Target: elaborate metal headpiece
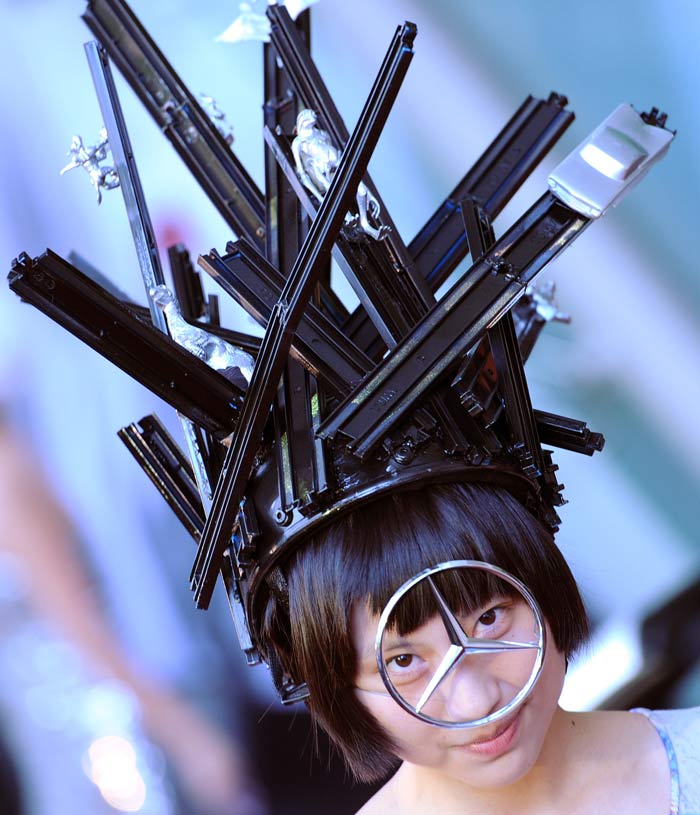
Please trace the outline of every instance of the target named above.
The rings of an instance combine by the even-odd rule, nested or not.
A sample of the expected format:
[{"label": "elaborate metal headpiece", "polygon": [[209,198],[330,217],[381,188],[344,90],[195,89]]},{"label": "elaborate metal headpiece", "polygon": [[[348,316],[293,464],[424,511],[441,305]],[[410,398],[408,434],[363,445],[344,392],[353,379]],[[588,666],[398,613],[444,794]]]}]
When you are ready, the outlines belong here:
[{"label": "elaborate metal headpiece", "polygon": [[[151,313],[102,286],[50,250],[36,259],[21,254],[9,275],[13,289],[175,407],[182,417],[189,455],[183,454],[153,415],[123,429],[119,434],[199,545],[190,581],[199,607],[207,607],[218,575],[222,573],[242,644],[251,663],[259,657],[259,611],[268,594],[285,590],[280,565],[310,533],[357,506],[394,491],[435,482],[476,479],[505,485],[552,528],[558,523],[555,507],[563,502],[547,444],[591,455],[604,441],[579,421],[533,410],[522,365],[545,321],[557,314],[549,292],[530,288],[535,275],[623,194],[665,152],[673,135],[656,109],[641,115],[622,105],[549,178],[550,189],[498,240],[491,223],[573,119],[566,98],[553,92],[546,101],[528,97],[483,154],[410,243],[406,244],[366,171],[369,160],[411,60],[416,28],[408,22],[397,29],[355,129],[350,135],[309,53],[308,14],[293,22],[282,4],[267,7],[271,42],[265,45],[265,192],[260,191],[234,155],[231,145],[178,77],[123,0],[90,0],[84,18],[100,43],[86,46],[116,170],[124,194]],[[199,266],[266,329],[262,341],[220,327],[216,296],[206,298],[184,247],[170,247],[169,255],[180,312],[163,288],[164,278],[106,54],[112,58],[239,239],[199,258]],[[330,286],[331,257],[349,280],[361,304],[349,314]],[[462,272],[439,301],[434,293],[458,267]],[[311,110],[306,127],[295,130],[298,113]]]}]

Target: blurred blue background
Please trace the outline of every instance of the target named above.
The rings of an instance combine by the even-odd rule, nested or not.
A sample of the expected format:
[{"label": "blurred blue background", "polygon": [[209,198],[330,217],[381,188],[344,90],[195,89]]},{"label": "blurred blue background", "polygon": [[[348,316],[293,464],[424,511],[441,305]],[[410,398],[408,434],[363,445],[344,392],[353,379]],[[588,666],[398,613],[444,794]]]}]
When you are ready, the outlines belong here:
[{"label": "blurred blue background", "polygon": [[[414,62],[369,169],[407,243],[529,93],[545,98],[552,90],[567,95],[577,120],[495,224],[499,235],[543,192],[547,173],[620,102],[665,110],[678,135],[666,159],[628,197],[543,273],[557,282],[558,305],[574,319],[570,326],[548,326],[528,365],[533,404],[540,409],[584,419],[607,438],[606,450],[592,459],[556,451],[568,503],[558,539],[589,603],[607,668],[570,679],[569,702],[589,707],[639,667],[631,645],[638,622],[697,577],[700,555],[697,528],[700,494],[698,241],[700,94],[698,89],[700,6],[692,0],[563,3],[552,0],[430,0],[324,0],[312,9],[312,47],[315,59],[350,129],[355,121],[396,24],[407,18],[418,24]],[[0,292],[0,403],[42,465],[54,492],[66,508],[116,634],[138,671],[174,687],[214,717],[223,715],[234,733],[238,719],[230,682],[255,694],[266,682],[263,670],[244,671],[223,597],[206,616],[194,612],[186,582],[194,550],[115,436],[117,429],[154,410],[178,433],[170,409],[7,290]],[[85,4],[76,0],[0,0],[3,46],[0,52],[0,254],[7,268],[21,250],[35,256],[48,247],[65,256],[74,249],[140,303],[145,299],[121,195],[109,192],[99,208],[84,173],[59,174],[74,132],[93,144],[102,123],[81,44],[91,36],[79,17]],[[235,151],[259,185],[263,186],[261,46],[257,43],[226,44],[213,41],[238,14],[232,0],[151,2],[133,0],[131,6],[193,92],[213,95],[235,129]],[[194,254],[225,246],[229,231],[121,77],[116,76],[135,155],[161,248],[182,239]],[[230,304],[222,310],[228,327],[256,331],[242,312]],[[53,813],[48,795],[36,795],[33,813]],[[22,732],[23,717],[6,714],[9,730]],[[26,751],[34,749],[32,738],[17,736]],[[12,703],[17,691],[6,687],[1,694]]]}]

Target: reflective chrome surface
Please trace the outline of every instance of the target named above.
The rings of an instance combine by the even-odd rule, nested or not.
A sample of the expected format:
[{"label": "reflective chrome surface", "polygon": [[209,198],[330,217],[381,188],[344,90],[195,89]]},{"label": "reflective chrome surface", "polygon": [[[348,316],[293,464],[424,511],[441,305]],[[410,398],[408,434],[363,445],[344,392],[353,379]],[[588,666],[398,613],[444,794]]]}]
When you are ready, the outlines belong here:
[{"label": "reflective chrome surface", "polygon": [[150,296],[157,307],[164,313],[170,335],[175,341],[216,370],[223,371],[237,369],[246,381],[250,381],[254,364],[254,358],[243,350],[232,345],[223,339],[185,321],[181,314],[174,295],[167,286],[161,284],[150,289]]},{"label": "reflective chrome surface", "polygon": [[[328,190],[340,160],[340,151],[332,144],[329,133],[317,126],[317,114],[313,110],[306,108],[298,114],[296,124],[296,135],[292,143],[292,150],[299,176],[303,184],[320,200]],[[373,227],[368,218],[377,218],[380,213],[380,204],[364,183],[360,182],[357,190],[356,201],[359,215],[356,219],[350,219],[345,223],[352,226],[358,225],[368,235],[377,240],[383,240],[389,233],[389,228],[385,226]]]},{"label": "reflective chrome surface", "polygon": [[654,164],[664,156],[675,134],[661,126],[646,123],[642,115],[638,114],[630,104],[622,104],[595,129],[548,177],[548,184],[554,194],[563,202],[578,212],[592,218],[598,218],[609,208],[615,206],[630,189],[635,186]]},{"label": "reflective chrome surface", "polygon": [[73,168],[81,167],[89,174],[90,182],[96,190],[98,205],[102,203],[102,189],[113,189],[119,186],[119,177],[115,168],[111,166],[102,166],[103,162],[107,160],[109,149],[109,143],[106,129],[102,128],[99,135],[101,139],[96,144],[86,147],[80,135],[74,135],[67,155],[71,158],[70,162],[60,170],[61,176]]},{"label": "reflective chrome surface", "polygon": [[[425,722],[447,728],[471,728],[480,727],[508,716],[528,697],[539,677],[543,663],[546,641],[544,618],[534,597],[522,582],[499,567],[479,561],[462,560],[446,562],[425,570],[404,583],[390,599],[380,617],[375,643],[375,649],[379,674],[386,690],[403,709]],[[361,690],[378,691],[364,685]]]}]

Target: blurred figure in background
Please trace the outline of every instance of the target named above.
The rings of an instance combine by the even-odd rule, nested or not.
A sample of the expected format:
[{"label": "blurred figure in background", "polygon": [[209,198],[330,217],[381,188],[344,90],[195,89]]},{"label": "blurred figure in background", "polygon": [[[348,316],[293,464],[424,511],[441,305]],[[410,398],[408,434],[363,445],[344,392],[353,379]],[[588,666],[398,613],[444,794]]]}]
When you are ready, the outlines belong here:
[{"label": "blurred figure in background", "polygon": [[[229,735],[162,682],[148,676],[132,664],[120,645],[107,619],[95,585],[83,563],[69,519],[51,492],[29,446],[13,433],[6,420],[0,420],[0,552],[5,585],[12,570],[15,586],[20,586],[28,611],[46,623],[57,642],[65,640],[76,648],[86,676],[85,692],[107,679],[114,693],[121,694],[133,705],[135,713],[132,731],[138,734],[140,727],[163,750],[174,777],[197,815],[251,814],[263,812],[250,783],[251,770],[239,747]],[[104,737],[112,737],[118,722],[104,722]],[[43,637],[36,637],[38,648]],[[82,750],[90,752],[87,742]]]}]

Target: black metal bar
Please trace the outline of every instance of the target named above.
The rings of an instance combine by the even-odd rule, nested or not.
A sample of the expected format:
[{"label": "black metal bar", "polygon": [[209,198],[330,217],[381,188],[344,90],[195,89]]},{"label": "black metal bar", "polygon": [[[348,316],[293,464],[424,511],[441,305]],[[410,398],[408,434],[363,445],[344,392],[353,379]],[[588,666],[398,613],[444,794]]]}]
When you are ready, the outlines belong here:
[{"label": "black metal bar", "polygon": [[288,512],[294,507],[297,501],[297,493],[293,476],[290,443],[288,428],[289,418],[287,401],[289,394],[286,381],[288,368],[285,368],[278,390],[273,402],[272,413],[275,443],[273,452],[275,456],[279,498],[281,511]]},{"label": "black metal bar", "polygon": [[348,447],[361,458],[366,457],[394,425],[402,419],[431,386],[450,374],[458,361],[520,296],[529,282],[542,267],[566,247],[587,226],[588,220],[562,204],[547,192],[495,245],[484,257],[478,260],[414,330],[323,423],[320,432],[323,437],[331,438],[340,433],[348,440]]},{"label": "black metal bar", "polygon": [[537,340],[547,322],[545,318],[541,315],[531,295],[527,292],[518,302],[512,310],[520,352],[523,363],[527,362]]},{"label": "black metal bar", "polygon": [[528,176],[574,120],[574,113],[564,109],[569,100],[553,92],[546,101],[528,96],[515,113],[478,160],[410,243],[409,250],[418,268],[429,284],[432,291],[436,290],[470,252],[462,226],[461,202],[465,199],[475,199],[492,222],[517,191]]},{"label": "black metal bar", "polygon": [[34,260],[24,252],[13,263],[9,278],[11,289],[186,416],[219,438],[229,435],[234,428],[244,394],[221,375],[147,322],[135,315],[129,307],[111,295],[52,251],[48,251]]},{"label": "black metal bar", "polygon": [[488,337],[485,335],[460,367],[451,384],[451,389],[457,394],[464,409],[484,427],[492,427],[498,419],[503,409],[502,403],[498,395],[498,377]]},{"label": "black metal bar", "polygon": [[[383,341],[383,347],[394,347],[397,338],[406,333],[411,326],[395,297],[395,292],[386,288],[386,274],[370,251],[369,241],[361,243],[347,239],[342,230],[332,250],[334,258],[360,300],[362,313],[369,319],[373,328]],[[265,141],[308,216],[312,219],[316,217],[317,206],[297,175],[289,147],[278,134],[267,128],[264,132]],[[338,323],[345,323],[349,317],[346,312],[337,316]]]},{"label": "black metal bar", "polygon": [[243,596],[247,591],[247,581],[244,575],[237,570],[232,557],[222,557],[220,570],[225,586],[230,610],[240,645],[245,654],[247,665],[255,665],[260,663],[260,657],[257,650],[253,644],[250,631],[244,609]]},{"label": "black metal bar", "polygon": [[87,42],[85,49],[109,141],[125,204],[153,324],[166,334],[168,331],[164,315],[151,300],[150,289],[165,282],[160,262],[154,233],[119,100],[105,49],[98,42]]},{"label": "black metal bar", "polygon": [[[164,284],[164,277],[159,258],[153,230],[116,88],[105,49],[98,42],[88,42],[85,47],[91,72],[120,183],[139,263],[152,323],[165,334],[170,334],[164,314],[153,301],[153,287]],[[182,422],[193,464],[197,469],[198,481],[204,501],[210,493],[206,478],[206,461],[198,441],[196,432],[190,421],[183,417]]]},{"label": "black metal bar", "polygon": [[[511,312],[506,312],[488,332],[488,336],[498,377],[498,386],[502,396],[511,436],[510,442],[511,452],[519,459],[523,472],[533,478],[549,479],[550,474],[545,473],[541,447],[532,413],[532,405],[520,355]],[[494,246],[495,238],[490,220],[474,198],[463,201],[462,210],[469,249],[473,259],[480,258]]]},{"label": "black metal bar", "polygon": [[121,0],[89,0],[83,19],[102,44],[153,118],[236,235],[245,237],[263,251],[265,242],[265,208],[261,193],[224,138],[165,58],[126,3]]},{"label": "black metal bar", "polygon": [[[285,367],[273,408],[275,443],[281,510],[285,512],[297,506],[309,507],[313,503],[319,477],[318,470],[324,470],[323,442],[317,443],[310,434],[312,388],[317,399],[323,399],[314,377],[296,359],[290,358]],[[301,202],[266,138],[266,198],[268,206],[267,247],[267,260],[281,272],[280,288],[293,267],[308,229],[309,219],[304,217]],[[274,46],[268,43],[264,50],[265,78],[265,133],[292,133],[296,124],[297,100],[286,72],[281,66]],[[330,287],[330,257],[322,274],[313,300],[315,305],[334,315],[338,323],[347,317],[347,311],[339,304]],[[295,22],[308,47],[309,39],[308,13]],[[316,460],[320,451],[320,463]]]},{"label": "black metal bar", "polygon": [[292,491],[292,502],[283,508],[286,510],[302,505],[306,508],[315,504],[314,497],[317,481],[315,456],[316,452],[312,431],[310,397],[311,399],[310,384],[305,370],[299,363],[286,365],[281,388],[284,400],[283,405],[285,415],[286,447],[289,455],[290,471],[290,483]]},{"label": "black metal bar", "polygon": [[[205,517],[191,467],[180,450],[154,414],[146,417],[139,422],[140,427],[133,423],[119,431],[118,435],[192,537],[198,541],[204,527]],[[256,664],[260,659],[252,643],[240,600],[241,583],[230,559],[225,559],[220,567],[224,582],[234,623],[249,664]],[[254,540],[257,532],[252,526],[249,516],[242,507],[240,514],[241,541],[237,551],[240,560],[244,561],[254,547]]]},{"label": "black metal bar", "polygon": [[[348,139],[348,131],[338,110],[303,40],[297,32],[286,8],[282,4],[268,5],[267,14],[271,24],[271,40],[278,52],[297,95],[305,107],[313,109],[317,114],[323,127],[327,129],[337,147],[342,150]],[[415,268],[413,260],[371,178],[366,173],[364,181],[379,203],[381,212],[376,221],[390,229],[388,236],[374,249],[381,253],[383,258],[376,271],[386,278],[386,285],[390,290],[403,292],[406,312],[412,326],[430,308],[434,301],[428,286]]]},{"label": "black metal bar", "polygon": [[411,60],[415,26],[405,24],[397,30],[354,131],[345,148],[338,168],[284,288],[279,302],[275,305],[242,409],[240,421],[227,455],[222,475],[218,483],[192,573],[196,602],[199,607],[209,606],[217,571],[231,535],[237,507],[242,498],[271,404],[292,345],[293,336],[329,256],[356,188],[362,178]]},{"label": "black metal bar", "polygon": [[[412,322],[408,319],[404,299],[398,300],[394,287],[388,288],[381,252],[381,245],[371,239],[360,242],[345,237],[342,229],[333,249],[334,257],[360,299],[361,309],[368,317],[368,324],[376,336],[381,336],[380,348],[393,348],[401,337],[410,331]],[[464,432],[464,426],[468,424],[471,437],[477,440],[482,434],[478,427],[460,408],[456,401],[450,405],[446,404],[451,398],[447,396],[430,399],[430,409],[439,420],[446,449],[454,451],[464,450],[470,446]],[[279,135],[266,128],[265,139],[308,215],[313,218],[316,214],[316,204],[298,178],[289,148]],[[484,446],[493,442],[484,438]]]},{"label": "black metal bar", "polygon": [[326,413],[325,395],[315,378],[307,376],[305,382],[307,393],[305,403],[308,409],[308,414],[306,418],[306,431],[309,435],[310,442],[314,449],[314,482],[310,487],[307,503],[301,507],[301,511],[305,512],[307,507],[315,506],[319,501],[324,500],[326,496],[333,487],[331,480],[331,470],[327,462],[326,444],[316,433],[321,421],[321,416]]},{"label": "black metal bar", "polygon": [[[286,277],[293,265],[308,229],[308,220],[304,215],[296,195],[270,149],[266,143],[265,150],[266,229],[266,256],[268,261]],[[275,47],[269,43],[264,46],[263,60],[264,64],[264,129],[292,134],[295,128],[298,103],[286,70],[281,66]],[[304,41],[308,43],[308,25],[303,32],[296,27],[299,35]]]},{"label": "black metal bar", "polygon": [[[355,385],[374,367],[374,363],[350,342],[331,320],[313,304],[309,305],[298,326],[293,340],[292,354],[315,375],[320,377],[328,388],[337,395],[345,394],[348,388]],[[222,257],[214,251],[199,258],[199,265],[216,280],[223,289],[246,309],[263,327],[267,327],[276,304],[281,296],[285,283],[283,276],[249,245],[242,241],[227,245],[228,254]]]},{"label": "black metal bar", "polygon": [[[471,415],[478,416],[483,423],[489,427],[493,425],[502,410],[501,400],[497,398],[498,379],[488,336],[484,337],[477,348],[464,363],[452,383],[452,388],[458,392],[462,403]],[[552,317],[544,316],[534,296],[528,289],[510,310],[513,320],[520,354],[523,364],[527,362],[536,341],[549,319],[569,320],[565,315],[557,315],[556,308],[552,302]]]},{"label": "black metal bar", "polygon": [[138,424],[133,423],[118,431],[118,435],[137,462],[164,498],[183,525],[196,541],[199,540],[205,521],[205,516],[191,465],[165,428],[155,415],[145,416]]},{"label": "black metal bar", "polygon": [[189,253],[182,243],[179,243],[168,247],[167,251],[172,279],[176,296],[183,318],[190,322],[195,322],[207,316],[206,299],[202,285],[200,276],[193,267]]},{"label": "black metal bar", "polygon": [[[491,221],[495,219],[532,171],[575,118],[573,112],[564,110],[567,98],[553,92],[546,101],[528,96],[487,149],[410,243],[409,250],[419,272],[427,281],[431,290],[436,291],[468,254],[469,250],[463,226],[462,201],[469,198],[475,198]],[[358,307],[343,326],[344,332],[373,359],[379,359],[385,350],[366,315]]]},{"label": "black metal bar", "polygon": [[545,445],[550,445],[591,456],[604,448],[605,440],[602,434],[590,430],[585,422],[538,410],[534,410],[534,414],[541,443]]}]

